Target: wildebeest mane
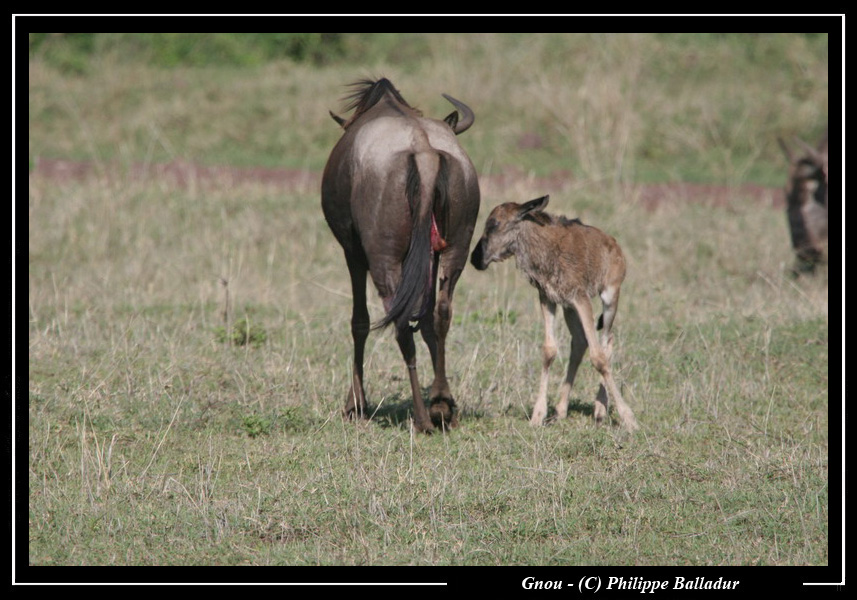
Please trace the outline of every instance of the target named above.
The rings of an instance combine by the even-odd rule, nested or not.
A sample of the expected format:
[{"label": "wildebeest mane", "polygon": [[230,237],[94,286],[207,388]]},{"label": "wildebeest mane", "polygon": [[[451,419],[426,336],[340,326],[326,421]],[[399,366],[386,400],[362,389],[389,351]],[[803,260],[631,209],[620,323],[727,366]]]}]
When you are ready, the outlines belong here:
[{"label": "wildebeest mane", "polygon": [[525,220],[533,222],[540,226],[553,225],[557,225],[567,227],[575,225],[583,225],[579,218],[570,219],[564,216],[558,216],[542,211],[535,211],[526,214],[523,219]]},{"label": "wildebeest mane", "polygon": [[355,120],[359,115],[373,107],[387,92],[390,92],[397,101],[410,108],[416,110],[405,100],[388,79],[382,78],[376,81],[368,79],[359,80],[350,84],[347,86],[354,89],[343,98],[348,102],[344,110],[350,110],[355,109],[355,113],[350,120]]}]

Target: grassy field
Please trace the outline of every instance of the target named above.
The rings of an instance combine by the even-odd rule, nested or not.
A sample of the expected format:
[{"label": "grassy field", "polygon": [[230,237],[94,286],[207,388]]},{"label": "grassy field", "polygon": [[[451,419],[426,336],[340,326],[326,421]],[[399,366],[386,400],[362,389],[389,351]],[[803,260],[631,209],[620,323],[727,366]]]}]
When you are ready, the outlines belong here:
[{"label": "grassy field", "polygon": [[[268,565],[825,566],[838,539],[838,472],[829,473],[828,273],[794,280],[785,214],[773,207],[786,173],[775,136],[797,134],[814,141],[827,122],[827,38],[784,34],[745,39],[626,34],[428,34],[404,64],[391,55],[360,66],[340,61],[325,66],[282,60],[251,67],[154,67],[104,55],[84,73],[66,73],[39,55],[29,61],[28,302],[28,564],[33,565]],[[538,383],[542,334],[536,294],[510,262],[481,273],[468,267],[456,292],[447,371],[463,415],[460,428],[447,435],[417,436],[409,428],[410,396],[405,369],[390,331],[372,334],[367,347],[367,393],[375,414],[369,423],[345,423],[339,418],[350,377],[350,292],[345,264],[319,210],[318,174],[339,132],[326,110],[341,110],[342,83],[379,73],[390,77],[408,100],[438,118],[452,110],[439,95],[445,91],[473,106],[478,121],[461,139],[483,178],[479,229],[491,205],[551,194],[551,210],[590,222],[617,237],[630,264],[616,323],[615,375],[642,428],[635,436],[591,423],[597,376],[585,362],[573,392],[568,418],[534,430],[527,421]],[[282,182],[212,176],[182,181],[153,175],[163,162],[298,168],[307,176]],[[703,192],[649,208],[639,201],[639,182],[714,182],[728,187],[727,206]],[[41,175],[39,163],[57,157],[91,164],[87,178]],[[561,349],[549,402],[557,401],[569,334],[558,328]],[[431,365],[421,346],[418,373],[428,385]],[[772,188],[751,198],[738,185],[751,183]],[[380,316],[380,301],[371,296],[372,319]],[[840,398],[834,393],[834,437]]]}]

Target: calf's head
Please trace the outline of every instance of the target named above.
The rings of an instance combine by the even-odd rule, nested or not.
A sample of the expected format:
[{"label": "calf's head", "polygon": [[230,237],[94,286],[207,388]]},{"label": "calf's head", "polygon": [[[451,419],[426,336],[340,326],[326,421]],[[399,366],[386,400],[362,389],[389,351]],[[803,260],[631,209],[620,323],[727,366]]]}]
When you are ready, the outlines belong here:
[{"label": "calf's head", "polygon": [[485,270],[490,263],[502,261],[515,254],[519,227],[521,222],[534,213],[542,212],[549,200],[549,195],[521,204],[510,202],[499,205],[492,210],[486,221],[483,234],[472,252],[470,260],[472,265],[479,270]]}]

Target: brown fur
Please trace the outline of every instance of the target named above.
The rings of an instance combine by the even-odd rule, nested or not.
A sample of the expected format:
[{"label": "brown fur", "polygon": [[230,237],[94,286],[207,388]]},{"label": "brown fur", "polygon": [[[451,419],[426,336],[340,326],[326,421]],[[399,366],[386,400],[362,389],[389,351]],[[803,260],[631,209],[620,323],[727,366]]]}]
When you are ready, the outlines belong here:
[{"label": "brown fur", "polygon": [[[549,198],[545,196],[524,204],[506,203],[495,207],[486,221],[485,231],[471,256],[471,264],[483,271],[491,263],[515,256],[518,267],[538,290],[545,324],[545,337],[540,388],[531,418],[532,425],[542,425],[547,413],[548,371],[557,354],[554,325],[557,304],[562,307],[566,323],[572,335],[570,360],[557,411],[558,418],[566,417],[569,393],[584,353],[589,348],[591,362],[602,378],[594,412],[596,421],[602,422],[607,415],[608,400],[615,405],[621,421],[628,430],[634,431],[638,426],[632,410],[625,403],[613,378],[610,366],[613,345],[612,326],[626,269],[624,255],[615,239],[594,227],[543,212]],[[601,320],[602,335],[600,341],[596,334],[591,298],[600,295],[603,305]]]},{"label": "brown fur", "polygon": [[[366,301],[367,273],[383,301],[386,313],[376,327],[395,324],[397,341],[407,368],[413,396],[415,429],[425,432],[456,425],[455,405],[445,373],[445,340],[451,319],[453,290],[466,262],[480,201],[476,171],[455,136],[473,123],[473,112],[463,104],[447,97],[464,115],[460,122],[456,113],[442,121],[423,117],[421,112],[410,106],[387,79],[357,82],[349,98],[354,114],[347,120],[330,113],[345,132],[331,152],[322,177],[322,207],[327,223],[343,249],[352,284],[353,304],[351,326],[354,348],[352,382],[343,412],[347,418],[367,416],[363,380],[363,356],[370,325]],[[416,371],[416,352],[412,332],[419,330],[430,352],[435,374],[431,390],[432,406],[426,411]]]},{"label": "brown fur", "polygon": [[813,272],[817,266],[826,262],[828,254],[828,136],[826,131],[824,137],[815,149],[799,139],[798,143],[802,149],[802,153],[796,153],[782,139],[778,140],[789,163],[789,170],[787,183],[785,187],[786,208],[792,244],[796,258],[793,271],[796,275],[805,272]]}]

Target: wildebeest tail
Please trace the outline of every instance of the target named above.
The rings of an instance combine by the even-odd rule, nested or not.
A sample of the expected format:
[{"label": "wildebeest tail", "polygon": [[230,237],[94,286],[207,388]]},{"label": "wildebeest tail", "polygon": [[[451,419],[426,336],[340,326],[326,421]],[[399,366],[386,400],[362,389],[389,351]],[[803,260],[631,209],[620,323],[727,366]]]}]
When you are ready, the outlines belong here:
[{"label": "wildebeest tail", "polygon": [[435,152],[420,152],[408,156],[408,171],[406,183],[406,193],[412,216],[412,228],[409,248],[402,264],[402,276],[386,314],[374,327],[379,329],[393,322],[400,329],[421,318],[428,305],[427,300],[433,291],[434,281],[433,272],[433,256],[431,240],[432,217],[437,197],[446,198],[446,189],[438,189],[447,185],[446,162],[442,156]]}]

